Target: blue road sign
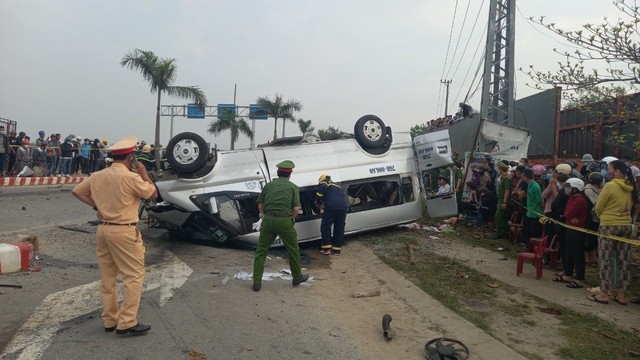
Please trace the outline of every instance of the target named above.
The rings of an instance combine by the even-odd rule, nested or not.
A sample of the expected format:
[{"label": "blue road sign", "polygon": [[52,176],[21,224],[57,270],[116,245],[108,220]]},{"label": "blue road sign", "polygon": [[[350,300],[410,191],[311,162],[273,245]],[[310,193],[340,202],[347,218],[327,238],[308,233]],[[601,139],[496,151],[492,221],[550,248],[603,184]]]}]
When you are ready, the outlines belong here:
[{"label": "blue road sign", "polygon": [[202,109],[196,104],[188,104],[187,109],[187,118],[194,119],[205,119],[205,114],[204,109]]},{"label": "blue road sign", "polygon": [[232,111],[235,114],[237,114],[236,104],[218,104],[217,107],[217,116],[219,120],[223,114],[228,111]]},{"label": "blue road sign", "polygon": [[261,108],[256,104],[250,104],[249,107],[249,118],[253,120],[267,120],[268,118],[268,114]]}]

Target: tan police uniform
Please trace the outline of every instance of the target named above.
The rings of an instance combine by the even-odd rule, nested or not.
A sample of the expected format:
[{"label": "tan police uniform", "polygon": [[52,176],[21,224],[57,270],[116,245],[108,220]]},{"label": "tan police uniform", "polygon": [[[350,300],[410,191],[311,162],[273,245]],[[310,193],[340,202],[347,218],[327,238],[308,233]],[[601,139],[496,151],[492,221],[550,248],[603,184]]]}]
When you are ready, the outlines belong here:
[{"label": "tan police uniform", "polygon": [[[101,292],[103,304],[102,316],[106,329],[115,327],[119,330],[129,329],[137,325],[137,315],[140,302],[145,271],[144,266],[144,248],[140,231],[136,228],[140,198],[149,199],[153,194],[156,186],[143,180],[140,175],[127,169],[125,165],[116,162],[110,167],[94,173],[75,188],[74,192],[91,197],[102,219],[97,230],[97,248],[96,252],[101,276]],[[126,154],[130,147],[132,153],[137,141],[136,137],[127,137],[108,148],[114,154]],[[118,296],[116,282],[117,274],[121,272],[124,285],[122,305],[118,308]]]}]

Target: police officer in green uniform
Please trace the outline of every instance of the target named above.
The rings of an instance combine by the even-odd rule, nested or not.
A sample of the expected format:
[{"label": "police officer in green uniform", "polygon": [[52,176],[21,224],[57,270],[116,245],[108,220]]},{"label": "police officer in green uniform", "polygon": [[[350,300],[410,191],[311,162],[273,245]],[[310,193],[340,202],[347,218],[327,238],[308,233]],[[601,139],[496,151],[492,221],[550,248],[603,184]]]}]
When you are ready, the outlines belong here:
[{"label": "police officer in green uniform", "polygon": [[503,161],[498,161],[498,167],[500,178],[497,193],[498,204],[496,210],[494,221],[495,221],[495,232],[496,230],[495,238],[499,239],[508,237],[508,225],[507,216],[508,202],[512,187],[512,180],[509,173],[509,164]]},{"label": "police officer in green uniform", "polygon": [[268,250],[278,235],[289,254],[289,264],[293,278],[292,285],[296,286],[308,280],[310,276],[301,274],[301,263],[296,231],[294,227],[294,223],[300,209],[300,197],[298,187],[288,180],[295,165],[290,159],[277,164],[277,178],[266,184],[257,200],[262,221],[259,240],[256,250],[253,275],[253,291],[260,291],[264,265]]}]

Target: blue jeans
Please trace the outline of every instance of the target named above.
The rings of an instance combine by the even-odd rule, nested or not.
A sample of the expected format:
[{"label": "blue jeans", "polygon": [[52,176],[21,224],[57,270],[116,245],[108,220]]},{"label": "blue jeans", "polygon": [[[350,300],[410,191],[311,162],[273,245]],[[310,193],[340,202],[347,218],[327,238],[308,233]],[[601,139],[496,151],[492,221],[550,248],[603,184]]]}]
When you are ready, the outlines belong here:
[{"label": "blue jeans", "polygon": [[54,175],[55,172],[57,167],[57,157],[48,157],[47,159],[47,163],[49,172],[48,174],[49,176]]},{"label": "blue jeans", "polygon": [[70,174],[71,172],[71,168],[72,158],[64,158],[63,156],[60,169],[60,173],[63,174]]}]

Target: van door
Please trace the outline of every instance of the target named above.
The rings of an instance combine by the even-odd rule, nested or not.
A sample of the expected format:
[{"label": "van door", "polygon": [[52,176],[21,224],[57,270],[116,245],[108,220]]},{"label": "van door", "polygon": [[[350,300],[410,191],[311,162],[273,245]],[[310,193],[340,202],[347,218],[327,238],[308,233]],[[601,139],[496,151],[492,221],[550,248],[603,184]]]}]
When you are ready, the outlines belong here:
[{"label": "van door", "polygon": [[426,202],[427,211],[430,217],[458,216],[457,201],[455,191],[455,171],[452,156],[452,152],[448,130],[444,130],[417,136],[413,139],[415,155],[422,194]]}]

